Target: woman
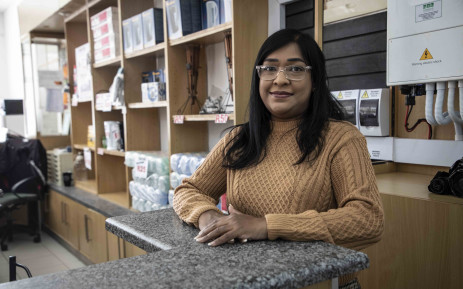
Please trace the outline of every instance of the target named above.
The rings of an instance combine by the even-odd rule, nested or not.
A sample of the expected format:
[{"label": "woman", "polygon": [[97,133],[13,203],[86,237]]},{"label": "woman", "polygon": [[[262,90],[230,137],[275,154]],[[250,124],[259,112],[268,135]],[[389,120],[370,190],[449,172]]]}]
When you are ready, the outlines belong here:
[{"label": "woman", "polygon": [[[216,246],[235,240],[244,241],[250,240],[279,239],[299,241],[320,240],[355,249],[361,249],[380,240],[384,225],[383,210],[365,140],[356,127],[342,120],[344,114],[329,92],[323,54],[314,40],[298,31],[286,29],[275,33],[266,40],[259,51],[255,64],[249,106],[249,122],[237,126],[218,143],[192,177],[185,180],[176,190],[174,196],[174,209],[182,220],[197,227],[201,230],[194,240]],[[216,207],[219,197],[226,192],[230,215],[225,215]],[[341,285],[354,282],[352,275],[340,280]]]}]

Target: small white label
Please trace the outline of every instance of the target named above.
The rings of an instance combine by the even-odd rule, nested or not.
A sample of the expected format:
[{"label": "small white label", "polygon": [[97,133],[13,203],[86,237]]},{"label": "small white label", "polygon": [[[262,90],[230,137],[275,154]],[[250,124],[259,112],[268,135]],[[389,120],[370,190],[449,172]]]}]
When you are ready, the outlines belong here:
[{"label": "small white label", "polygon": [[138,158],[136,162],[135,169],[134,177],[143,178],[147,178],[148,172],[148,160],[144,157],[142,156]]},{"label": "small white label", "polygon": [[104,155],[104,148],[98,148],[97,151],[98,155]]},{"label": "small white label", "polygon": [[84,148],[84,159],[85,165],[88,170],[92,170],[92,165],[91,167],[92,161],[92,157],[91,152],[89,148]]},{"label": "small white label", "polygon": [[121,113],[125,115],[127,112],[127,108],[124,104],[124,106],[122,106],[121,111]]},{"label": "small white label", "polygon": [[72,96],[71,105],[75,107],[76,106],[78,106],[78,98],[76,94],[73,94]]},{"label": "small white label", "polygon": [[182,115],[174,115],[174,124],[183,124],[184,122],[184,117],[186,116]]},{"label": "small white label", "polygon": [[226,114],[217,114],[216,116],[215,123],[217,123],[222,124],[227,123],[228,119],[229,116]]},{"label": "small white label", "polygon": [[442,4],[440,0],[436,1],[434,1],[417,5],[415,7],[415,22],[420,22],[442,17]]}]

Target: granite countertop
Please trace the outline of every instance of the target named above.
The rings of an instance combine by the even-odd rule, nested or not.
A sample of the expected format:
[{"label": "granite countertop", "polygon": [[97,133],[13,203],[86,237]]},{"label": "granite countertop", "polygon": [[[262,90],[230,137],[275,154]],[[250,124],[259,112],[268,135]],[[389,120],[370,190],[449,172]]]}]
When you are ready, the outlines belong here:
[{"label": "granite countertop", "polygon": [[128,209],[101,198],[96,195],[83,190],[73,186],[69,187],[65,187],[53,184],[49,184],[50,189],[55,191],[101,214],[106,217],[110,217],[119,216],[125,215],[136,214],[136,213]]},{"label": "granite countertop", "polygon": [[147,213],[110,218],[106,222],[107,230],[151,253],[149,254],[90,266],[86,267],[9,283],[1,284],[0,288],[183,288],[299,288],[365,269],[369,266],[368,257],[363,253],[321,242],[258,241],[241,244],[228,244],[217,247],[211,247],[193,240],[198,231],[182,222],[171,208]]}]

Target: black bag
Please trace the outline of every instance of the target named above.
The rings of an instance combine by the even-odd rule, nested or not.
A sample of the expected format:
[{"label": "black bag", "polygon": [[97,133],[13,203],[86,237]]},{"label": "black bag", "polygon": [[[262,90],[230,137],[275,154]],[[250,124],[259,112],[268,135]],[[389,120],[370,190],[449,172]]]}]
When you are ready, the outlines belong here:
[{"label": "black bag", "polygon": [[12,186],[16,183],[26,178],[37,175],[36,174],[29,161],[33,161],[40,170],[45,178],[47,177],[47,160],[46,151],[40,141],[36,139],[28,140],[18,137],[14,137],[6,139],[7,140],[0,149],[0,174],[1,178],[0,183],[0,189],[6,192],[10,191]]}]

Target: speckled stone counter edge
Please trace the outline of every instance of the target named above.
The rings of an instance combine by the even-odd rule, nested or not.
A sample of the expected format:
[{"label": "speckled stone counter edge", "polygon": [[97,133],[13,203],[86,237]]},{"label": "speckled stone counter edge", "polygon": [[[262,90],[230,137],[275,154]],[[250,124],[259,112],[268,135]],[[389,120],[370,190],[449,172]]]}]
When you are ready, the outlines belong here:
[{"label": "speckled stone counter edge", "polygon": [[96,195],[83,190],[76,187],[65,187],[52,184],[49,184],[50,189],[59,193],[82,205],[98,212],[106,217],[122,216],[123,215],[136,214],[136,213],[128,209],[101,198]]}]

